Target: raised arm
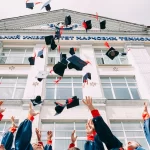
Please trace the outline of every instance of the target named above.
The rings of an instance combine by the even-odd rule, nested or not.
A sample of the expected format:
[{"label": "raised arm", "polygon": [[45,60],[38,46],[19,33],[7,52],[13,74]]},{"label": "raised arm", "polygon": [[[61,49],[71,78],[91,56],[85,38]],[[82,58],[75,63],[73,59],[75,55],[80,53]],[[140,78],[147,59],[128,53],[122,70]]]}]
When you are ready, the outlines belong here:
[{"label": "raised arm", "polygon": [[150,144],[150,117],[148,112],[147,103],[144,103],[144,109],[142,115],[144,122],[144,127],[143,125],[144,129],[143,127],[145,135],[145,136],[149,144]]},{"label": "raised arm", "polygon": [[52,131],[48,131],[47,134],[47,143],[44,149],[45,150],[52,150],[52,138],[53,134]]},{"label": "raised arm", "polygon": [[74,130],[71,135],[71,144],[69,146],[68,150],[75,147],[75,143],[77,139],[77,136],[75,136],[75,130]]},{"label": "raised arm", "polygon": [[104,142],[106,146],[108,149],[117,148],[121,148],[123,146],[121,142],[113,135],[110,129],[106,123],[105,123],[98,110],[94,108],[94,107],[92,103],[92,98],[90,97],[86,97],[85,101],[84,99],[83,102],[88,108],[90,110],[93,117],[93,121],[96,133],[98,134],[98,136],[102,142]]},{"label": "raised arm", "polygon": [[7,150],[11,150],[13,142],[14,134],[16,130],[17,126],[15,124],[15,119],[12,115],[11,119],[12,125],[9,130],[9,131],[6,132],[3,137],[1,143],[5,148]]},{"label": "raised arm", "polygon": [[3,116],[3,114],[2,114],[5,110],[6,109],[2,109],[1,106],[3,103],[3,101],[0,101],[0,122],[2,120]]},{"label": "raised arm", "polygon": [[84,150],[92,150],[90,149],[97,150],[104,150],[104,148],[103,144],[97,135],[97,133],[95,131],[94,125],[92,121],[92,120],[91,118],[88,122],[87,120],[86,128],[87,140],[84,146]]},{"label": "raised arm", "polygon": [[20,125],[17,132],[15,140],[15,150],[31,149],[30,148],[32,147],[30,143],[32,135],[32,121],[34,120],[34,116],[35,116],[40,113],[36,113],[32,107],[32,106],[31,102],[29,106],[29,111],[27,119],[24,120]]}]

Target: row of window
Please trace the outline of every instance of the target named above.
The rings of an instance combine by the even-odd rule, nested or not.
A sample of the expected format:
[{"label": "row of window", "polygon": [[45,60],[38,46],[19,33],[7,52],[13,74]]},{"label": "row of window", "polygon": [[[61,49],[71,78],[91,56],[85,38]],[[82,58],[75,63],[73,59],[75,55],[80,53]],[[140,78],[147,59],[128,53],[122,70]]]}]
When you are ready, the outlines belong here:
[{"label": "row of window", "polygon": [[[138,90],[137,84],[134,77],[101,77],[101,83],[104,93],[105,97],[108,99],[140,99],[140,96]],[[83,98],[82,89],[82,78],[80,77],[63,77],[59,84],[54,84],[54,81],[57,80],[57,77],[48,77],[46,80],[46,89],[45,98],[48,99],[65,99],[69,97],[76,96],[80,98],[81,99]],[[26,86],[27,79],[28,78],[24,76],[16,77],[7,77],[3,76],[5,77],[0,77],[0,91],[1,93],[0,98],[7,99],[18,99],[23,98],[24,91]]]},{"label": "row of window", "polygon": [[[29,64],[28,59],[28,57],[31,57],[33,53],[33,48],[22,49],[20,48],[16,48],[8,49],[10,48],[5,48],[0,54],[0,64]],[[95,50],[95,54],[97,62],[98,65],[103,64],[128,64],[128,61],[126,56],[122,56],[120,55],[115,58],[114,59],[114,60],[109,59],[105,54],[107,50]],[[56,51],[50,51],[48,55],[48,64],[56,64],[59,60],[59,53]],[[67,50],[63,50],[65,49],[61,50],[62,52],[68,56],[70,55],[69,53],[69,49]],[[77,49],[76,54],[77,55],[79,55],[79,51]],[[123,50],[119,50],[119,52],[123,52]]]},{"label": "row of window", "polygon": [[[44,143],[45,145],[47,138],[46,140],[47,131],[51,130],[52,132],[53,130],[53,149],[58,150],[65,150],[67,149],[69,144],[71,143],[70,136],[73,130],[76,130],[76,135],[78,136],[76,144],[80,149],[83,149],[85,141],[86,141],[86,135],[85,126],[86,122],[82,121],[83,122],[42,122],[41,125],[42,136],[42,140]],[[136,141],[140,143],[144,148],[148,150],[150,148],[146,140],[143,129],[143,123],[139,121],[115,121],[110,121],[110,127],[114,135],[125,145],[126,142],[127,144],[127,141]],[[10,122],[0,122],[0,139],[2,139],[2,136],[6,130],[11,126]]]}]

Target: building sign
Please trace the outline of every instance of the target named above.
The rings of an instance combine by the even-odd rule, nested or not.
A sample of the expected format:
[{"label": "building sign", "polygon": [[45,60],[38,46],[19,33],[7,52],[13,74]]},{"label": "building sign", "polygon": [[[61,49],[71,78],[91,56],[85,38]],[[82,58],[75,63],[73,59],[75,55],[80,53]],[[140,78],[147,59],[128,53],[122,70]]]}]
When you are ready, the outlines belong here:
[{"label": "building sign", "polygon": [[[92,40],[99,41],[106,41],[104,40],[109,41],[150,41],[150,37],[116,37],[106,36],[108,37],[104,36],[63,36],[62,35],[61,40],[74,40],[83,41],[81,40],[88,41]],[[0,35],[0,39],[13,39],[28,40],[44,40],[45,38],[45,36],[36,36],[22,35],[10,36]]]}]

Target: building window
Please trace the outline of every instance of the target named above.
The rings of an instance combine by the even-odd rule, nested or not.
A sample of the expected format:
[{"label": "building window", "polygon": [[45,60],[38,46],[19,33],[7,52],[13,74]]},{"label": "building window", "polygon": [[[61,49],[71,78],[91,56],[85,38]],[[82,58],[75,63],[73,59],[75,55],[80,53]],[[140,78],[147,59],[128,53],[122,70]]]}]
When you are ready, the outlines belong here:
[{"label": "building window", "polygon": [[0,77],[0,82],[1,82],[0,86],[0,90],[1,94],[0,93],[0,98],[5,99],[18,99],[23,98],[25,88],[27,79],[27,77],[23,76],[18,77],[12,76],[11,77],[3,76],[4,77]]},{"label": "building window", "polygon": [[73,96],[77,96],[80,100],[81,99],[83,98],[82,89],[82,77],[63,77],[61,81],[57,84],[54,83],[55,80],[57,80],[57,77],[48,77],[46,80],[46,99],[65,99],[69,98]]},{"label": "building window", "polygon": [[31,48],[25,48],[27,49],[23,48],[25,49],[21,48],[14,48],[8,49],[10,48],[4,48],[2,52],[0,54],[0,64],[29,64],[28,58],[32,56],[33,52],[33,49]]},{"label": "building window", "polygon": [[128,64],[128,60],[126,54],[125,56],[121,56],[122,51],[123,52],[125,52],[121,49],[117,50],[120,52],[120,54],[112,60],[107,56],[106,55],[107,50],[95,50],[95,54],[97,62],[98,65],[107,64]]},{"label": "building window", "polygon": [[[59,62],[57,61],[60,61],[60,53],[56,50],[57,51],[53,51],[51,50],[48,55],[48,62],[46,62],[50,65],[53,65]],[[64,54],[66,54],[68,58],[71,57],[70,53],[69,52],[70,48],[67,47],[65,50],[64,48],[62,49],[61,47],[60,51]],[[76,56],[79,56],[79,50],[77,49],[75,53]]]},{"label": "building window", "polygon": [[140,99],[139,93],[138,91],[137,84],[134,77],[101,77],[101,81],[105,97],[108,99]]},{"label": "building window", "polygon": [[53,130],[53,149],[58,150],[64,150],[68,149],[69,145],[71,142],[71,134],[73,130],[76,130],[76,135],[78,136],[77,140],[77,144],[76,142],[78,148],[83,149],[85,141],[86,141],[86,135],[85,126],[86,122],[52,122],[46,123],[42,122],[42,129],[41,127],[42,135],[42,140],[46,145],[47,137],[47,131],[51,130],[52,132]]},{"label": "building window", "polygon": [[122,121],[124,122],[118,121],[110,121],[111,129],[113,133],[124,145],[129,141],[136,141],[143,147],[147,150],[150,149],[150,148],[145,137],[143,129],[143,123],[139,121],[133,121],[135,122],[127,121]]}]

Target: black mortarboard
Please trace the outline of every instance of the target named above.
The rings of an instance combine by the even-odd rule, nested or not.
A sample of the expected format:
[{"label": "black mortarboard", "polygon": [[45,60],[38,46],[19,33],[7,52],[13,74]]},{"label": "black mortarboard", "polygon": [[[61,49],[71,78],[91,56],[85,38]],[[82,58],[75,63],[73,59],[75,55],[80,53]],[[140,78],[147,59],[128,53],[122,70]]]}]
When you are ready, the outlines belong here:
[{"label": "black mortarboard", "polygon": [[48,76],[49,72],[45,71],[39,71],[36,77],[39,82],[40,82]]},{"label": "black mortarboard", "polygon": [[43,50],[42,50],[38,52],[38,57],[43,58]]},{"label": "black mortarboard", "polygon": [[56,49],[57,45],[56,46],[55,42],[53,38],[51,44],[51,49],[54,50]]},{"label": "black mortarboard", "polygon": [[124,52],[120,54],[122,55],[120,56],[124,56],[128,54]]},{"label": "black mortarboard", "polygon": [[35,57],[29,57],[28,60],[30,63],[30,65],[34,65],[35,61]]},{"label": "black mortarboard", "polygon": [[54,39],[53,35],[49,35],[51,36],[46,36],[45,39],[46,45],[51,45],[52,41],[53,37]]},{"label": "black mortarboard", "polygon": [[56,112],[55,116],[56,115],[60,114],[63,110],[65,108],[66,104],[64,105],[57,102],[53,102],[56,104],[55,110]]},{"label": "black mortarboard", "polygon": [[106,20],[105,20],[101,22],[100,23],[100,29],[105,29],[106,27]]},{"label": "black mortarboard", "polygon": [[26,8],[33,9],[34,5],[34,3],[26,3]]},{"label": "black mortarboard", "polygon": [[83,77],[83,83],[87,81],[87,79],[90,79],[91,81],[91,73],[86,73]]},{"label": "black mortarboard", "polygon": [[42,9],[45,7],[46,10],[49,11],[51,10],[50,3],[51,0],[49,0],[42,6],[41,10]]},{"label": "black mortarboard", "polygon": [[87,63],[78,57],[74,55],[69,58],[67,59],[71,62],[68,64],[68,68],[71,69],[73,68],[79,71],[81,71],[83,68],[84,67],[88,64]]},{"label": "black mortarboard", "polygon": [[67,67],[68,61],[64,59],[63,58],[61,62],[59,62],[53,66],[53,71],[57,74],[61,76],[63,76],[65,69],[67,69]]},{"label": "black mortarboard", "polygon": [[55,38],[59,40],[61,36],[60,29],[57,29],[55,32]]},{"label": "black mortarboard", "polygon": [[66,16],[65,19],[65,24],[66,26],[71,25],[71,16],[69,15],[70,16]]},{"label": "black mortarboard", "polygon": [[67,55],[66,54],[62,54],[62,51],[60,54],[60,61],[62,61],[62,59],[67,59]]},{"label": "black mortarboard", "polygon": [[120,54],[118,53],[120,52],[116,51],[112,46],[106,53],[107,56],[112,60],[117,56]]},{"label": "black mortarboard", "polygon": [[41,96],[37,96],[35,99],[31,99],[31,101],[33,105],[34,106],[35,106],[42,103],[41,98]]},{"label": "black mortarboard", "polygon": [[91,29],[92,27],[91,20],[87,20],[89,21],[86,21],[87,29]]},{"label": "black mortarboard", "polygon": [[67,109],[72,108],[78,106],[79,106],[79,98],[78,100],[77,96],[75,96],[71,98],[66,100],[67,108]]},{"label": "black mortarboard", "polygon": [[70,53],[72,56],[73,54],[74,56],[75,52],[74,48],[70,48],[69,54]]}]

